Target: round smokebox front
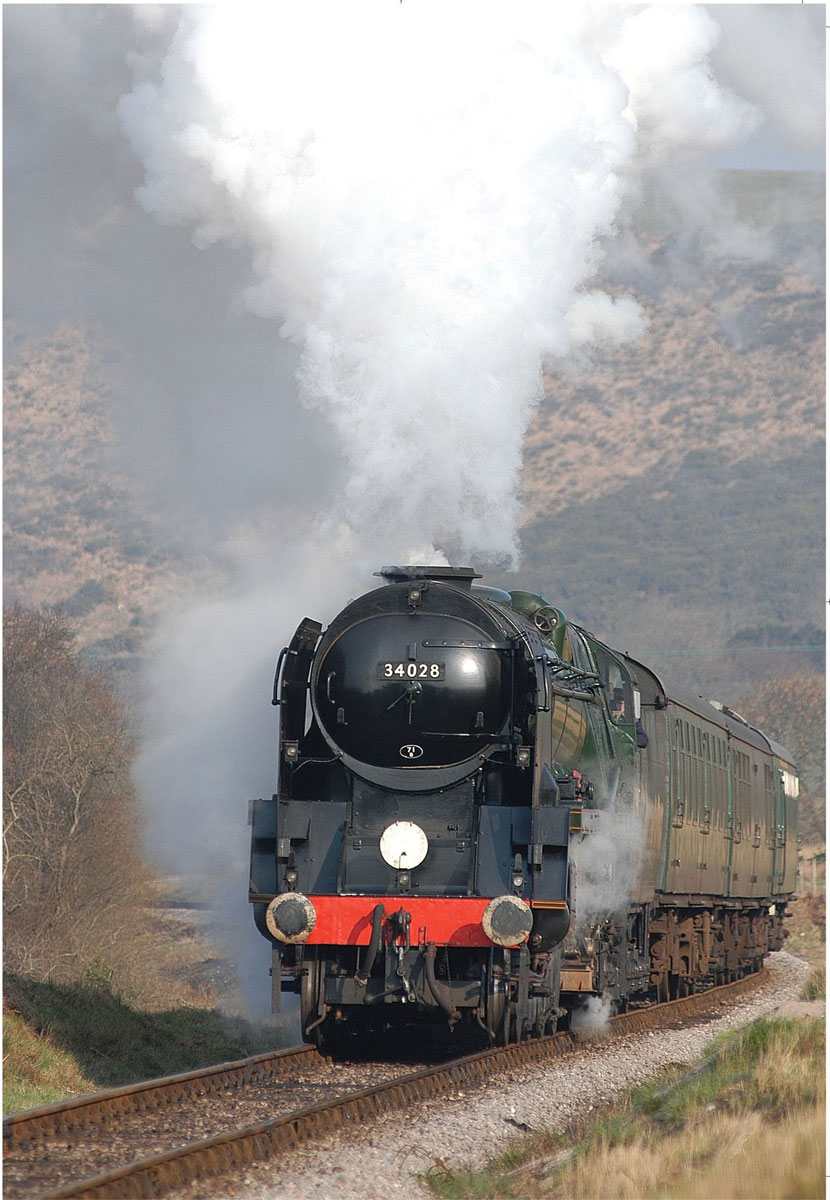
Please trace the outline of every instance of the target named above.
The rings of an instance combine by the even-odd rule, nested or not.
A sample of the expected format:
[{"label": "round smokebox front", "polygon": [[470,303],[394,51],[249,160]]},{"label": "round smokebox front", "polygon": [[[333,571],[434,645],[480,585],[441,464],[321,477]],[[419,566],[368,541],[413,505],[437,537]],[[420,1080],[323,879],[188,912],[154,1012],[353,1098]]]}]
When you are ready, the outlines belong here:
[{"label": "round smokebox front", "polygon": [[328,742],[357,761],[381,768],[440,767],[460,763],[481,753],[501,729],[509,710],[509,674],[502,655],[475,624],[456,617],[428,614],[413,616],[395,613],[366,617],[337,635],[318,657],[313,678],[313,705]]}]

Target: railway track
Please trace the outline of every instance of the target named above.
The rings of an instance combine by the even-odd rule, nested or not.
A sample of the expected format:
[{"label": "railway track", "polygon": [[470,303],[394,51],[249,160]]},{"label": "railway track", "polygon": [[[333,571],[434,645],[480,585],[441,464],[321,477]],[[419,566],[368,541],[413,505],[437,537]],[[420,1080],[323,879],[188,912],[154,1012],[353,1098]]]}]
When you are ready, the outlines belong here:
[{"label": "railway track", "polygon": [[[485,1051],[401,1074],[400,1064],[377,1063],[332,1064],[309,1046],[275,1052],[213,1068],[120,1088],[4,1119],[4,1190],[9,1200],[62,1200],[71,1197],[157,1197],[280,1154],[332,1132],[359,1126],[385,1113],[407,1109],[424,1100],[475,1085],[501,1071],[575,1052],[581,1036],[564,1033]],[[619,1035],[680,1025],[700,1015],[715,1014],[764,980],[765,971],[706,992],[611,1017],[609,1029]],[[266,1114],[261,1120],[250,1120],[252,1110]],[[99,1174],[90,1174],[91,1161]]]}]

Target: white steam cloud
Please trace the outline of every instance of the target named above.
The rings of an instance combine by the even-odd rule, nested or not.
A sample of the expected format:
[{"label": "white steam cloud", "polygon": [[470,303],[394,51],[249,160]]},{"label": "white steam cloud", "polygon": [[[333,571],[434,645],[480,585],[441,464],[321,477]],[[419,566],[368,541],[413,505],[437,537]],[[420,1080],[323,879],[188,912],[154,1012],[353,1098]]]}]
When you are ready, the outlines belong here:
[{"label": "white steam cloud", "polygon": [[542,354],[563,357],[589,340],[619,342],[638,335],[645,325],[634,301],[582,294],[620,215],[629,177],[639,163],[724,145],[745,135],[758,119],[750,105],[717,86],[706,67],[718,28],[703,10],[663,9],[563,12],[548,4],[424,3],[394,6],[382,0],[351,6],[319,0],[308,4],[187,10],[156,79],[142,79],[118,107],[122,125],[146,170],[138,201],[165,223],[188,223],[201,247],[224,241],[248,249],[254,278],[238,299],[302,348],[299,378],[303,403],[320,407],[335,430],[346,468],[338,512],[363,543],[401,553],[429,543],[456,556],[516,563],[522,439],[539,392]]},{"label": "white steam cloud", "polygon": [[[152,816],[153,839],[177,868],[213,876],[237,903],[240,927],[256,938],[244,905],[247,847],[243,795],[271,792],[275,745],[267,700],[276,653],[304,612],[326,620],[383,562],[452,560],[517,565],[522,439],[540,393],[541,359],[581,358],[594,346],[636,339],[648,325],[635,299],[599,291],[594,277],[647,177],[669,178],[679,162],[688,180],[700,156],[745,138],[759,121],[755,108],[715,81],[709,64],[719,26],[703,9],[674,7],[564,8],[547,3],[409,2],[313,0],[299,4],[186,8],[165,52],[132,56],[135,84],[117,106],[121,127],[145,171],[137,200],[163,224],[187,226],[198,248],[229,247],[251,273],[239,278],[233,301],[298,348],[296,387],[275,377],[270,398],[285,434],[316,413],[332,432],[340,462],[313,490],[303,480],[317,472],[314,447],[293,440],[293,463],[275,468],[272,498],[265,492],[216,538],[235,582],[225,595],[191,603],[160,629],[148,678],[151,695],[138,777]],[[153,8],[137,15],[145,31],[164,32],[171,10]],[[298,481],[288,521],[283,472]],[[273,444],[274,463],[285,462],[284,446]],[[257,462],[269,447],[251,445]]]},{"label": "white steam cloud", "polygon": [[722,34],[712,54],[712,64],[718,78],[761,108],[768,126],[800,152],[823,151],[825,139],[825,8],[820,5],[808,5],[804,20],[793,22],[791,12],[782,4],[757,5],[729,4],[716,6],[712,11]]},{"label": "white steam cloud", "polygon": [[588,996],[572,1014],[571,1027],[574,1031],[588,1038],[606,1031],[609,1019],[613,1014],[613,1005],[610,997]]},{"label": "white steam cloud", "polygon": [[586,811],[583,815],[584,834],[571,844],[575,871],[574,882],[575,902],[574,929],[579,936],[590,931],[593,926],[625,911],[641,873],[648,879],[649,871],[643,869],[646,807],[634,804],[634,780],[629,780],[608,803],[608,808]]}]

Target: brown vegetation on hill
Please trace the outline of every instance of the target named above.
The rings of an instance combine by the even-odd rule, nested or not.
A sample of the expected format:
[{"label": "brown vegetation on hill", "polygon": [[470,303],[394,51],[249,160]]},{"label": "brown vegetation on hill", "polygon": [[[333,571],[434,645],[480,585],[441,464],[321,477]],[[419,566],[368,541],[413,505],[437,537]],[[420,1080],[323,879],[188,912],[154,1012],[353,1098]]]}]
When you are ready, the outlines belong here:
[{"label": "brown vegetation on hill", "polygon": [[[818,244],[810,256],[808,224],[820,217],[824,190],[809,183],[758,173],[735,173],[727,181],[739,214],[748,213],[761,196],[768,202],[757,247],[744,246],[740,255],[727,256],[705,270],[666,271],[658,291],[643,290],[637,297],[649,316],[648,333],[633,345],[606,355],[573,378],[562,372],[545,374],[545,398],[526,439],[525,522],[557,515],[575,503],[614,491],[629,480],[640,480],[646,493],[655,470],[664,478],[691,452],[722,453],[734,464],[766,452],[774,462],[783,444],[813,439],[824,422],[823,288]],[[793,214],[787,196],[798,205],[798,220],[805,238],[801,253],[786,245],[786,227]],[[666,242],[646,238],[646,259],[656,267],[666,252]],[[552,486],[566,464],[569,468],[566,488]]]},{"label": "brown vegetation on hill", "polygon": [[5,441],[5,597],[27,606],[60,605],[73,623],[80,645],[109,660],[141,651],[148,616],[187,586],[187,574],[195,569],[173,551],[159,548],[157,536],[141,513],[115,461],[111,410],[120,367],[117,349],[88,327],[66,324],[48,338],[26,340],[17,347],[6,367],[4,417]]},{"label": "brown vegetation on hill", "polygon": [[755,241],[711,264],[672,263],[670,237],[650,240],[640,286],[630,286],[651,322],[637,345],[606,352],[576,375],[549,368],[544,399],[526,437],[522,577],[612,644],[623,646],[664,672],[667,678],[730,702],[759,680],[820,670],[823,664],[824,386],[823,179],[738,171],[728,182],[740,216],[758,221]]},{"label": "brown vegetation on hill", "polygon": [[802,785],[800,808],[801,842],[823,842],[825,837],[824,802],[826,785],[825,774],[825,680],[821,674],[770,680],[761,684],[750,694],[736,702],[736,707],[743,717],[789,750],[793,755],[801,773]]}]

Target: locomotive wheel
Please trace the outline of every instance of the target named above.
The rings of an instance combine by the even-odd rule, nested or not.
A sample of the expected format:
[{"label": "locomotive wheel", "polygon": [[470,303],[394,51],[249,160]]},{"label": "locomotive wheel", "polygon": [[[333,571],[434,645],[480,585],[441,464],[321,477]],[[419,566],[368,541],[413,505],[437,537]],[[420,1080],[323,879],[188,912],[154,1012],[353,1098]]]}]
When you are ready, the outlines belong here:
[{"label": "locomotive wheel", "polygon": [[320,1052],[335,1059],[348,1059],[352,1041],[352,1028],[344,1022],[335,1022],[329,1014],[324,1021],[312,1030],[311,1035],[313,1043]]},{"label": "locomotive wheel", "polygon": [[491,951],[487,964],[483,967],[485,995],[485,1024],[492,1039],[500,1044],[505,1044],[502,1037],[505,1018],[505,993],[503,987],[503,977],[495,972],[494,964],[495,951]]},{"label": "locomotive wheel", "polygon": [[543,1037],[555,1032],[558,1020],[558,1013],[556,1009],[546,1005],[543,1001],[539,1001],[533,1020],[532,1027],[532,1037]]},{"label": "locomotive wheel", "polygon": [[674,1000],[681,999],[687,996],[688,992],[686,978],[678,975],[671,975],[669,985],[669,999]]},{"label": "locomotive wheel", "polygon": [[510,1041],[510,1030],[511,1026],[510,1005],[508,1002],[505,1006],[501,1023],[498,1030],[498,1043],[503,1046],[507,1046]]},{"label": "locomotive wheel", "polygon": [[485,1021],[487,1028],[494,1040],[500,1040],[499,1035],[503,1027],[505,1016],[505,1000],[503,992],[495,990],[494,983],[491,978],[486,998]]},{"label": "locomotive wheel", "polygon": [[300,1001],[301,1029],[305,1040],[310,1040],[319,1047],[322,1045],[321,1023],[312,1030],[307,1038],[306,1033],[309,1025],[313,1025],[320,1015],[319,1011],[324,977],[324,964],[317,956],[316,950],[311,957],[306,958],[304,962],[305,973],[301,976]]},{"label": "locomotive wheel", "polygon": [[516,1002],[510,1002],[506,1006],[502,1031],[502,1044],[506,1046],[513,1042],[518,1043],[520,1039],[520,1032],[518,1026],[518,1012]]}]

